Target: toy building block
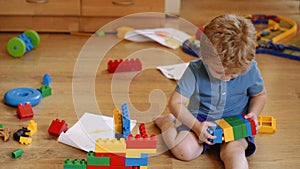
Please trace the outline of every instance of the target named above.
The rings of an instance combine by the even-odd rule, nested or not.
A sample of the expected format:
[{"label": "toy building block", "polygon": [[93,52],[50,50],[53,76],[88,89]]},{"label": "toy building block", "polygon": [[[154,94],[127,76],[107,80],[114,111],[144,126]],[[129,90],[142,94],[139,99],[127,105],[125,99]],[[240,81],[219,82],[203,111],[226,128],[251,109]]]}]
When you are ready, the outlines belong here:
[{"label": "toy building block", "polygon": [[20,157],[24,152],[24,150],[20,149],[18,149],[14,151],[11,153],[11,158],[15,159],[16,158]]},{"label": "toy building block", "polygon": [[100,153],[100,152],[105,153],[125,153],[126,151],[126,143],[123,137],[119,140],[115,139],[117,138],[112,139],[106,138],[108,139],[103,140],[100,138],[96,140],[96,148],[95,152]]},{"label": "toy building block", "polygon": [[234,139],[233,128],[223,119],[218,120],[214,121],[223,129],[223,133],[225,142],[233,141]]},{"label": "toy building block", "polygon": [[112,117],[114,117],[114,121],[115,127],[114,126],[115,132],[116,133],[122,133],[122,115],[119,109],[115,108],[113,111],[114,116]]},{"label": "toy building block", "polygon": [[13,134],[13,136],[16,141],[19,141],[21,136],[28,137],[29,137],[26,133],[30,132],[27,128],[23,127],[24,128],[20,129]]},{"label": "toy building block", "polygon": [[4,128],[2,123],[1,125],[0,123],[0,129],[3,128]]},{"label": "toy building block", "polygon": [[125,166],[125,155],[126,157],[125,153],[100,153],[96,152],[95,151],[94,156],[99,157],[109,157],[110,159],[110,166]]},{"label": "toy building block", "polygon": [[51,95],[52,93],[52,88],[48,85],[42,85],[38,90],[41,92],[42,96],[42,97],[46,97]]},{"label": "toy building block", "polygon": [[245,124],[236,116],[230,116],[232,117],[228,117],[224,118],[225,121],[232,126],[234,135],[234,139],[237,140],[242,138],[247,137],[247,131],[246,124]]},{"label": "toy building block", "polygon": [[130,133],[126,139],[126,148],[129,149],[156,149],[157,145],[157,139],[155,134],[154,136],[154,134],[149,137],[146,135],[143,136],[145,137],[141,137],[140,133],[139,135],[138,133],[135,137],[131,134]]},{"label": "toy building block", "polygon": [[274,133],[276,130],[276,119],[274,117],[270,116],[259,116],[258,119],[258,121],[260,128],[258,132],[261,133]]},{"label": "toy building block", "polygon": [[211,135],[216,136],[216,139],[210,139],[209,141],[215,144],[218,143],[222,143],[223,141],[223,133],[222,128],[221,128],[217,125],[215,128],[209,127],[207,130]]},{"label": "toy building block", "polygon": [[19,142],[22,144],[26,144],[26,145],[31,143],[32,142],[32,138],[31,137],[27,137],[21,136]]},{"label": "toy building block", "polygon": [[55,121],[54,119],[48,129],[49,134],[56,136],[59,136],[62,132],[66,132],[68,130],[68,126],[66,122],[63,120],[60,121],[59,119],[55,119]]},{"label": "toy building block", "polygon": [[0,137],[3,137],[3,139],[5,142],[9,140],[11,132],[10,131],[8,128],[3,128],[3,125],[0,129]]},{"label": "toy building block", "polygon": [[69,158],[67,158],[64,163],[64,169],[86,169],[86,161],[83,159],[79,161],[76,159],[75,158],[72,162]]},{"label": "toy building block", "polygon": [[142,156],[142,154],[155,154],[157,150],[155,149],[126,149],[126,158],[141,158]]},{"label": "toy building block", "polygon": [[126,158],[125,162],[125,166],[148,166],[148,154],[143,154],[142,153],[141,158]]},{"label": "toy building block", "polygon": [[50,85],[52,83],[52,79],[50,75],[46,73],[46,75],[45,73],[42,80],[42,84],[45,85]]},{"label": "toy building block", "polygon": [[142,68],[142,64],[138,57],[137,59],[128,59],[122,60],[124,59],[116,60],[109,60],[108,65],[107,64],[109,73],[119,72],[123,72],[136,71],[140,71]]},{"label": "toy building block", "polygon": [[148,166],[139,166],[139,169],[148,169]]},{"label": "toy building block", "polygon": [[96,156],[95,157],[94,152],[90,151],[89,153],[88,151],[87,160],[87,165],[90,166],[110,166],[110,157],[108,156]]},{"label": "toy building block", "polygon": [[127,104],[122,104],[122,125],[123,135],[125,138],[131,133],[130,128],[130,116],[128,106]]},{"label": "toy building block", "polygon": [[[256,126],[254,120],[253,120],[250,118],[246,118],[247,122],[248,120],[251,126],[252,136],[256,135]],[[242,114],[243,117],[247,116],[245,115],[247,114]]]},{"label": "toy building block", "polygon": [[31,136],[35,133],[37,132],[37,124],[34,120],[30,120],[30,122],[27,127],[28,131],[29,130],[31,131],[29,132],[24,133],[29,136]]},{"label": "toy building block", "polygon": [[33,109],[32,111],[32,107],[29,103],[26,103],[22,104],[18,104],[17,110],[17,114],[20,119],[22,119],[33,118],[34,114]]}]

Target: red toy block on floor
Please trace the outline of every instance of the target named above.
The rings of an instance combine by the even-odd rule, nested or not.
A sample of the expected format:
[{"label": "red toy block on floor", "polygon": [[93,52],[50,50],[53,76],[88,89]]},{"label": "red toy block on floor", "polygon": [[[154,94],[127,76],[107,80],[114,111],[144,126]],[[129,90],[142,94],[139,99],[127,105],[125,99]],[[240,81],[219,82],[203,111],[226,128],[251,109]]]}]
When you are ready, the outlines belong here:
[{"label": "red toy block on floor", "polygon": [[68,128],[68,127],[67,123],[63,120],[61,121],[58,119],[55,120],[54,119],[48,129],[49,134],[56,136],[59,136],[62,132],[66,132]]},{"label": "red toy block on floor", "polygon": [[128,59],[122,60],[124,59],[116,60],[111,60],[109,61],[107,67],[108,65],[108,70],[110,73],[119,72],[125,72],[134,71],[138,71],[142,69],[142,65],[140,60],[138,59],[140,58],[135,58],[137,59]]},{"label": "red toy block on floor", "polygon": [[32,106],[28,103],[24,103],[26,104],[18,104],[17,113],[18,117],[21,119],[33,118],[34,114],[32,108]]}]

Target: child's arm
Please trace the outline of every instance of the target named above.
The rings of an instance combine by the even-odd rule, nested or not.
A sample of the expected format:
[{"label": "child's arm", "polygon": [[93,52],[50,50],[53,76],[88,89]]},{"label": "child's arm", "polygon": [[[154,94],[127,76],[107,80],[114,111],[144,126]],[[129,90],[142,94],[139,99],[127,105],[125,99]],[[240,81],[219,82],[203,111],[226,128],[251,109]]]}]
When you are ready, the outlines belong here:
[{"label": "child's arm", "polygon": [[185,97],[176,91],[172,94],[172,95],[169,102],[169,108],[172,114],[182,123],[194,131],[197,135],[200,141],[205,142],[208,144],[213,144],[207,140],[210,139],[214,139],[217,137],[211,135],[206,131],[209,126],[213,127],[214,125],[213,123],[207,122],[199,122],[191,113],[187,108],[186,105],[188,101],[188,98]]},{"label": "child's arm", "polygon": [[256,129],[258,132],[259,128],[258,121],[258,117],[261,112],[262,111],[264,106],[266,102],[266,100],[267,94],[266,89],[262,89],[264,90],[260,93],[254,96],[251,96],[248,111],[249,113],[244,117],[249,118],[250,118],[254,120],[256,125]]}]

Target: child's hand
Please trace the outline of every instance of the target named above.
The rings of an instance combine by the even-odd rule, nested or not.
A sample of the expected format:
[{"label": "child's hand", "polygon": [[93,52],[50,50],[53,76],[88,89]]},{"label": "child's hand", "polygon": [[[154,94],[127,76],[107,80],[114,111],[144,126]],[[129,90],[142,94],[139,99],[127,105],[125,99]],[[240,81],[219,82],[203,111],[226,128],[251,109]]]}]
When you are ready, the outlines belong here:
[{"label": "child's hand", "polygon": [[260,128],[259,124],[258,123],[258,118],[256,113],[251,112],[249,113],[245,116],[246,119],[250,118],[251,119],[255,122],[256,130],[256,134]]},{"label": "child's hand", "polygon": [[210,145],[214,144],[208,140],[215,139],[216,137],[217,136],[213,136],[206,130],[210,127],[214,128],[217,125],[211,122],[208,122],[204,121],[206,122],[201,122],[199,129],[200,132],[199,133],[198,135],[197,133],[199,140],[200,143],[204,143],[204,142],[209,145]]}]

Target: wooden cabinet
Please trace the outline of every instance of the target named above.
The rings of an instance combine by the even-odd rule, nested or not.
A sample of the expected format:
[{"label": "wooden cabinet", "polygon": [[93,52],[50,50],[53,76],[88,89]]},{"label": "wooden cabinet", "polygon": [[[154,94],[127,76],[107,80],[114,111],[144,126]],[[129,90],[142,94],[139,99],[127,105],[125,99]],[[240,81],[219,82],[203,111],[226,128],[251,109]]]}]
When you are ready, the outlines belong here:
[{"label": "wooden cabinet", "polygon": [[78,17],[80,16],[80,0],[50,0],[46,3],[33,3],[29,1],[25,0],[0,0],[0,31],[23,31],[27,29],[33,29],[39,31],[59,32],[68,31],[77,31],[79,27]]},{"label": "wooden cabinet", "polygon": [[[27,29],[33,29],[42,32],[68,32],[72,31],[93,32],[97,30],[106,24],[118,18],[131,14],[145,12],[157,12],[164,13],[165,7],[165,0],[48,0],[47,3],[33,3],[28,1],[35,1],[33,0],[0,0],[0,31],[23,31]],[[148,15],[146,19],[153,18]]]}]

